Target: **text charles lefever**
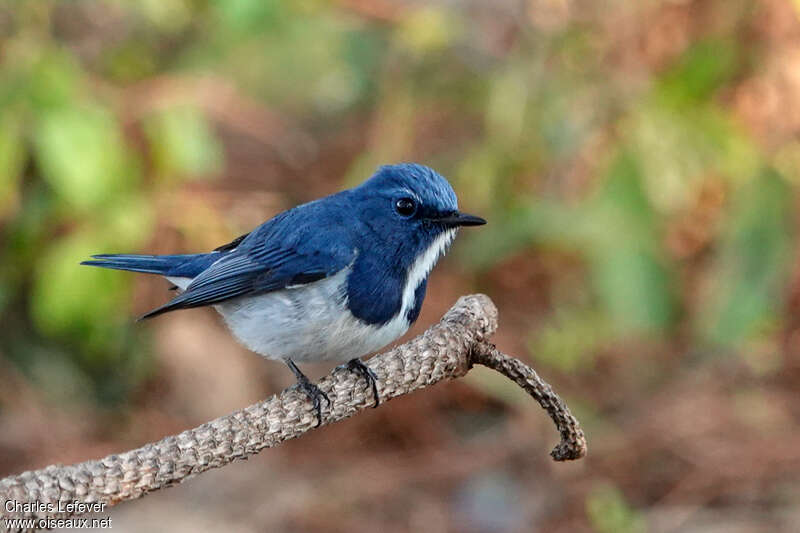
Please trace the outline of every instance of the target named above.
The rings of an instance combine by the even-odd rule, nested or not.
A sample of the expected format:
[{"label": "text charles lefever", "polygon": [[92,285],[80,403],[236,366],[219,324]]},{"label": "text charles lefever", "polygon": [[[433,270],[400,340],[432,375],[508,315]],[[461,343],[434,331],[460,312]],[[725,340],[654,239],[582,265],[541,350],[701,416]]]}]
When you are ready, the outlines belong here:
[{"label": "text charles lefever", "polygon": [[84,514],[89,513],[100,513],[104,512],[107,506],[107,502],[90,502],[68,501],[45,502],[41,501],[33,501],[23,502],[12,500],[7,500],[4,504],[4,510],[6,513],[29,514],[52,513]]}]

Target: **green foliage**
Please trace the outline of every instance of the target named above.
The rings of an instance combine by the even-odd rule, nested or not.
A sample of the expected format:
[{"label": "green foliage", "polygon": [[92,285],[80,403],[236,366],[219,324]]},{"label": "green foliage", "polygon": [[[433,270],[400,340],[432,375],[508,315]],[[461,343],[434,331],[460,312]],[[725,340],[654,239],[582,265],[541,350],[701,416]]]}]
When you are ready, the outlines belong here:
[{"label": "green foliage", "polygon": [[[536,61],[543,52],[528,50],[527,62],[513,56],[492,82],[486,106],[487,139],[466,157],[459,180],[477,196],[494,199],[495,210],[489,226],[464,247],[462,257],[481,271],[533,247],[544,255],[553,250],[580,258],[587,268],[586,287],[555,291],[554,311],[534,328],[529,340],[530,351],[541,361],[569,372],[591,365],[593,352],[617,338],[670,336],[682,316],[694,326],[698,343],[734,347],[747,338],[774,330],[793,242],[789,233],[789,187],[773,172],[762,172],[766,157],[717,101],[717,93],[733,80],[744,63],[734,39],[724,38],[695,42],[636,98],[613,96],[614,81],[595,78],[597,67],[589,56],[573,55],[582,46],[581,31],[568,30],[551,44],[547,75],[542,76]],[[667,226],[690,207],[699,185],[710,176],[720,176],[735,193],[730,214],[726,216],[712,266],[706,274],[713,283],[697,308],[682,308],[680,274],[682,267],[665,248]],[[597,185],[577,200],[566,201],[543,185],[537,185],[537,193],[521,194],[509,177],[551,167],[576,155],[604,114],[580,107],[585,94],[617,111],[617,139],[604,150],[608,164],[597,165]]]},{"label": "green foliage", "polygon": [[658,331],[669,326],[674,315],[670,270],[659,246],[659,233],[654,212],[643,188],[641,171],[635,158],[629,154],[622,153],[612,165],[603,188],[586,209],[587,249],[593,277],[600,301],[620,333]]},{"label": "green foliage", "polygon": [[440,7],[428,6],[413,10],[398,24],[396,36],[399,43],[413,53],[420,56],[443,50],[458,37],[458,21],[452,12],[448,12]]},{"label": "green foliage", "polygon": [[222,150],[211,131],[203,115],[193,108],[171,108],[146,119],[145,129],[152,152],[152,157],[156,172],[167,178],[174,176],[184,178],[203,175],[212,172],[218,172],[222,167]]},{"label": "green foliage", "polygon": [[126,150],[118,124],[109,112],[96,105],[78,105],[43,110],[34,131],[35,155],[43,176],[53,189],[58,199],[70,208],[83,212],[99,207],[110,198],[132,190],[136,183],[135,168],[127,158]]},{"label": "green foliage", "polygon": [[204,21],[210,28],[211,48],[206,41],[195,42],[185,50],[181,62],[193,69],[213,68],[237,80],[244,86],[283,112],[304,116],[320,112],[339,112],[347,109],[366,96],[366,91],[374,88],[373,81],[381,44],[378,34],[314,2],[299,2],[236,0],[214,2]]},{"label": "green foliage", "polygon": [[24,148],[21,135],[21,120],[12,113],[6,112],[0,116],[0,220],[4,219],[7,215],[16,205],[19,200],[18,190],[21,176],[24,153]]},{"label": "green foliage", "polygon": [[528,344],[530,352],[536,356],[536,361],[563,372],[572,373],[591,367],[593,352],[596,348],[612,338],[612,329],[606,316],[596,308],[584,305],[566,304],[555,309],[551,318],[530,337]]},{"label": "green foliage", "polygon": [[33,317],[38,327],[46,334],[57,336],[73,334],[77,338],[85,338],[90,346],[99,343],[96,338],[110,332],[109,319],[116,321],[125,319],[117,311],[120,302],[125,302],[129,288],[124,278],[109,271],[98,269],[77,269],[76,265],[95,251],[99,239],[90,233],[84,232],[74,234],[53,244],[38,261],[31,304]]},{"label": "green foliage", "polygon": [[586,511],[591,525],[596,533],[643,533],[647,531],[645,520],[627,503],[624,496],[615,486],[598,486],[586,497]]},{"label": "green foliage", "polygon": [[[149,160],[122,127],[122,118],[113,100],[94,88],[92,66],[71,49],[60,46],[50,25],[57,12],[55,3],[45,1],[20,4],[18,12],[5,12],[15,31],[1,38],[10,60],[0,67],[0,234],[0,320],[6,324],[19,324],[18,328],[7,327],[0,349],[45,389],[71,391],[88,387],[87,396],[104,401],[120,402],[147,372],[147,358],[130,334],[132,323],[127,303],[131,293],[131,278],[100,270],[80,267],[77,263],[96,252],[113,250],[135,250],[151,237],[153,222],[152,196],[158,189],[148,189],[140,177]],[[220,170],[222,152],[205,118],[192,111],[166,107],[146,125],[157,174],[193,178]],[[181,30],[175,22],[182,9],[188,15],[188,2],[141,3],[142,14],[165,34]]]},{"label": "green foliage", "polygon": [[720,245],[720,252],[709,276],[714,285],[701,311],[705,317],[703,334],[712,341],[729,346],[734,346],[758,333],[775,321],[783,302],[783,289],[786,283],[793,239],[790,230],[790,189],[780,176],[770,170],[764,170],[759,176],[739,189],[734,197],[730,219]]},{"label": "green foliage", "polygon": [[687,107],[704,104],[727,81],[732,77],[738,64],[736,56],[737,51],[733,41],[706,41],[694,44],[662,78],[657,89],[657,94],[663,105],[679,107],[683,106]]}]

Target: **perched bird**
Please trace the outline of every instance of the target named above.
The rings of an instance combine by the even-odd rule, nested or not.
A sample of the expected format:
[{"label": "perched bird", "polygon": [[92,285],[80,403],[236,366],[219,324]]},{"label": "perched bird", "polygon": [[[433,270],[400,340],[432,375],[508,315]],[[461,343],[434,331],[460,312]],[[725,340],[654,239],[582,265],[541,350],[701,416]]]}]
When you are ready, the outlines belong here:
[{"label": "perched bird", "polygon": [[142,320],[175,310],[213,305],[240,343],[266,358],[285,361],[316,410],[318,426],[321,421],[321,397],[329,403],[327,396],[300,371],[295,362],[347,361],[347,368],[360,374],[372,388],[376,407],[379,401],[375,375],[359,358],[376,351],[402,336],[419,315],[431,269],[451,243],[459,227],[486,224],[483,218],[459,212],[455,193],[447,180],[429,167],[410,163],[379,167],[375,174],[361,185],[284,211],[250,232],[208,253],[181,255],[140,255],[102,254],[80,264],[162,275],[177,287],[179,294],[166,304],[142,316]]}]

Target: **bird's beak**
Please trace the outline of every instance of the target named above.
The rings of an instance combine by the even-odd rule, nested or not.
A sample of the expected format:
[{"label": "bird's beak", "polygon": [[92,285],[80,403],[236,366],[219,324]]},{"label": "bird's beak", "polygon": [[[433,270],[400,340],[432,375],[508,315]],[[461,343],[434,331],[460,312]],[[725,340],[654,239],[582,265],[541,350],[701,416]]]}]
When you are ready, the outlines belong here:
[{"label": "bird's beak", "polygon": [[486,224],[486,220],[478,216],[457,212],[451,214],[441,218],[437,218],[436,221],[437,222],[448,227],[477,226]]}]

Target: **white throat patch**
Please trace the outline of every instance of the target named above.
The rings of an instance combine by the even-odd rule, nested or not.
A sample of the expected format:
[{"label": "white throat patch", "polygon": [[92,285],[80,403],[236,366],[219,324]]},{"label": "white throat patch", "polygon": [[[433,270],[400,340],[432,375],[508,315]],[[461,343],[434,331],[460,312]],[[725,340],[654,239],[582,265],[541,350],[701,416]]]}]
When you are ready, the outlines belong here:
[{"label": "white throat patch", "polygon": [[428,248],[417,257],[409,270],[405,287],[403,292],[401,312],[398,317],[406,321],[406,314],[413,307],[415,298],[415,293],[421,282],[427,277],[438,260],[453,240],[458,229],[450,229],[441,233]]}]

